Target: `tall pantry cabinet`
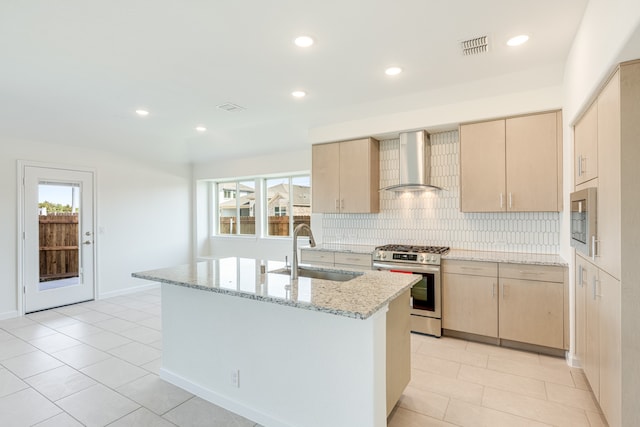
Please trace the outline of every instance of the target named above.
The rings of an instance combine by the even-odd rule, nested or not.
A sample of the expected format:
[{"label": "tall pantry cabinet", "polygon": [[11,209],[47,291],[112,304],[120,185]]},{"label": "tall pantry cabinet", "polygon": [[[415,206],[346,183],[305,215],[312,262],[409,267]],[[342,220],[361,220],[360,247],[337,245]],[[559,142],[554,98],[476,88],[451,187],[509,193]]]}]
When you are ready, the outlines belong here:
[{"label": "tall pantry cabinet", "polygon": [[640,60],[621,64],[605,85],[594,102],[574,126],[574,177],[577,190],[590,187],[597,187],[597,223],[595,253],[591,258],[576,252],[575,268],[576,324],[576,353],[583,366],[586,376],[610,426],[638,425],[637,397],[640,372],[637,368],[638,334],[640,327],[640,296],[638,281],[640,266],[638,255],[640,250],[640,166]]}]

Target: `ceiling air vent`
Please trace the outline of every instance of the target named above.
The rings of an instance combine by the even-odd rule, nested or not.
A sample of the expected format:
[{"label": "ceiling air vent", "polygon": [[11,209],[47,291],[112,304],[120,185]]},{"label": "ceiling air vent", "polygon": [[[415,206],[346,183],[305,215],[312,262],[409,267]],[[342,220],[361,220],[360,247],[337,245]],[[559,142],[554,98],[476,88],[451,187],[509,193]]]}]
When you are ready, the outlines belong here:
[{"label": "ceiling air vent", "polygon": [[240,111],[245,109],[245,108],[235,104],[228,102],[217,106],[217,108],[221,109],[228,112],[235,112]]},{"label": "ceiling air vent", "polygon": [[473,55],[484,53],[488,51],[488,36],[481,36],[475,38],[466,40],[461,42],[462,53],[464,56]]}]

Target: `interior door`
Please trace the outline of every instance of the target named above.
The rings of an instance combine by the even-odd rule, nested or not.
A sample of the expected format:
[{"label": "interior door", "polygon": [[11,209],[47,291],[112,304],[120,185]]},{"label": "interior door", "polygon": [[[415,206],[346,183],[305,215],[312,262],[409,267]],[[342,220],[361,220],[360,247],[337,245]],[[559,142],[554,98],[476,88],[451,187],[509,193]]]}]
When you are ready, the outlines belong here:
[{"label": "interior door", "polygon": [[24,308],[26,313],[94,299],[94,275],[95,249],[94,245],[93,172],[31,166],[25,166],[23,180],[23,228],[24,232],[23,263]]}]

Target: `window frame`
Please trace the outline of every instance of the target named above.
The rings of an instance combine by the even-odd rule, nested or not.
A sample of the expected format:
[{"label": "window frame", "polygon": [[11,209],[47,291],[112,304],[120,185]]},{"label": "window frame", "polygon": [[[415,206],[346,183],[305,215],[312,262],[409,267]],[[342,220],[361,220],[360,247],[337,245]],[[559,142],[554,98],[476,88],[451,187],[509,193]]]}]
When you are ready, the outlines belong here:
[{"label": "window frame", "polygon": [[[269,239],[291,239],[293,235],[294,218],[293,199],[293,182],[295,178],[309,177],[309,194],[311,194],[311,173],[295,173],[293,174],[289,174],[269,176],[262,178],[262,183],[264,190],[261,200],[264,207],[262,214],[262,222],[263,226],[262,231],[262,238]],[[271,179],[287,179],[287,185],[289,188],[289,202],[287,203],[286,210],[289,214],[289,234],[285,236],[269,235],[269,206],[267,181]],[[309,210],[309,221],[311,221],[311,210]]]},{"label": "window frame", "polygon": [[[211,204],[211,213],[209,217],[211,221],[210,238],[231,238],[274,239],[278,240],[289,239],[293,236],[294,226],[294,211],[293,207],[294,197],[290,196],[285,208],[289,216],[289,234],[285,236],[275,235],[269,235],[269,204],[267,186],[267,181],[275,179],[286,179],[290,195],[293,194],[294,179],[302,177],[309,180],[309,195],[311,195],[311,176],[310,172],[289,173],[246,177],[236,177],[229,179],[212,180],[210,184]],[[240,226],[237,227],[236,233],[220,234],[220,185],[235,183],[235,190],[223,190],[224,192],[235,191],[236,197],[235,217],[238,221],[240,217],[240,202],[239,197],[240,191],[239,187],[240,183],[254,180],[254,188],[256,196],[254,206],[255,230],[254,234],[240,234]],[[308,214],[311,216],[311,209]]]},{"label": "window frame", "polygon": [[[241,212],[240,201],[240,185],[244,182],[253,181],[253,185],[254,193],[258,190],[259,178],[248,177],[250,178],[245,178],[229,179],[212,181],[211,185],[212,201],[211,206],[212,206],[210,218],[212,219],[211,237],[227,237],[256,238],[259,234],[257,231],[258,223],[257,218],[255,221],[254,234],[244,234],[240,233],[241,228],[240,225]],[[226,184],[235,184],[235,189],[230,190],[222,189],[223,193],[231,192],[235,193],[235,213],[234,217],[237,224],[236,233],[220,234],[220,186]],[[256,206],[258,202],[258,198],[256,197],[253,210],[254,214],[253,217],[258,218]]]}]

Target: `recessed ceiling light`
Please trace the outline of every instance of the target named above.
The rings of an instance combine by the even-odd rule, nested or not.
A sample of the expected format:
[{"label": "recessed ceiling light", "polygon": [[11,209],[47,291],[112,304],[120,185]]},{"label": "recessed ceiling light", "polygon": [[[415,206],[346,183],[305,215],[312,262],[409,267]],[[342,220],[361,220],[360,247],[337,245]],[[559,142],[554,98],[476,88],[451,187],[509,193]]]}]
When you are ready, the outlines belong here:
[{"label": "recessed ceiling light", "polygon": [[397,75],[401,73],[402,71],[403,70],[399,67],[390,67],[385,70],[385,74],[391,76]]},{"label": "recessed ceiling light", "polygon": [[206,127],[202,126],[199,126],[195,127],[195,130],[199,132],[204,132],[208,129]]},{"label": "recessed ceiling light", "polygon": [[134,112],[140,116],[147,116],[149,113],[149,111],[142,109],[138,109]]},{"label": "recessed ceiling light", "polygon": [[508,40],[507,43],[508,46],[518,46],[525,43],[529,40],[529,36],[527,35],[520,35],[513,37]]},{"label": "recessed ceiling light", "polygon": [[299,47],[308,47],[314,44],[314,39],[309,36],[298,36],[294,41],[295,44]]},{"label": "recessed ceiling light", "polygon": [[306,96],[306,92],[302,91],[294,91],[290,94],[294,97],[298,98],[302,98]]}]

